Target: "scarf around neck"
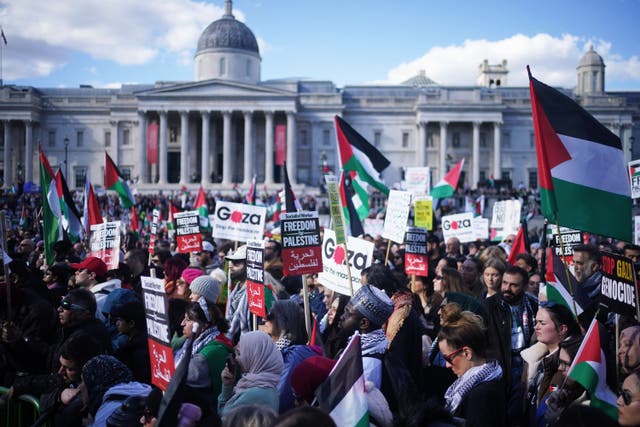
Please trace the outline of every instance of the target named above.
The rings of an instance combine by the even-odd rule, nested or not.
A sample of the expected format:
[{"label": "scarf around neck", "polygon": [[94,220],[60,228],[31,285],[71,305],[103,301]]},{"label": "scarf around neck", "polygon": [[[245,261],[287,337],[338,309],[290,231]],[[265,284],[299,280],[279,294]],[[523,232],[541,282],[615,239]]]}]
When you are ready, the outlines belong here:
[{"label": "scarf around neck", "polygon": [[498,379],[502,377],[502,369],[496,361],[490,361],[478,366],[474,367],[468,370],[449,387],[445,394],[446,405],[445,406],[448,411],[453,414],[456,410],[467,393],[480,384],[486,382]]},{"label": "scarf around neck", "polygon": [[[214,339],[220,334],[216,326],[212,326],[203,331],[192,343],[192,355],[197,354],[205,346]],[[181,347],[176,353],[174,357],[174,362],[176,367],[178,366],[184,357],[189,340],[185,340],[185,341]]]}]

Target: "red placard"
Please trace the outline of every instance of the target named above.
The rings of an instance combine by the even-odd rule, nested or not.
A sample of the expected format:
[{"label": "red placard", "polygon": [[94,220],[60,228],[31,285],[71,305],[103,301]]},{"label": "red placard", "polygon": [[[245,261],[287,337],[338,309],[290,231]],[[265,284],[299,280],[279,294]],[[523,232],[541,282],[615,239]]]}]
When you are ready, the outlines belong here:
[{"label": "red placard", "polygon": [[286,160],[286,125],[275,125],[275,164],[282,166]]},{"label": "red placard", "polygon": [[410,275],[412,274],[424,276],[428,276],[428,257],[426,244],[427,240],[427,231],[421,228],[411,227],[406,231],[405,238],[405,274]]},{"label": "red placard", "polygon": [[247,292],[249,311],[254,314],[261,317],[265,318],[267,314],[265,304],[264,286],[263,284],[250,281],[247,281]]},{"label": "red placard", "polygon": [[175,214],[174,219],[176,227],[176,240],[179,253],[185,253],[200,252],[202,249],[202,235],[200,234],[199,221],[199,212],[197,211],[188,211]]},{"label": "red placard", "polygon": [[147,162],[150,164],[158,164],[158,140],[159,126],[157,122],[150,122],[147,127]]},{"label": "red placard", "polygon": [[424,276],[428,276],[428,260],[426,255],[411,254],[405,252],[405,272],[407,275],[414,274]]},{"label": "red placard", "polygon": [[151,383],[165,391],[175,370],[174,365],[173,353],[170,346],[159,343],[153,339],[149,338],[148,343],[151,367]]}]

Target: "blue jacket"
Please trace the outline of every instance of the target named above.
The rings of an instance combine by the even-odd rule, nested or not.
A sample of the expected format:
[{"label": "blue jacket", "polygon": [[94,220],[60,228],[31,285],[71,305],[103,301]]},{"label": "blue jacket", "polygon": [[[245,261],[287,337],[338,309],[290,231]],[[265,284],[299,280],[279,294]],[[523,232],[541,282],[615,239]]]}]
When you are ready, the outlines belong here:
[{"label": "blue jacket", "polygon": [[290,381],[291,374],[297,365],[305,359],[312,356],[322,355],[309,346],[305,345],[292,345],[281,350],[284,364],[284,368],[278,385],[279,401],[279,411],[281,414],[293,408],[294,406],[295,400]]}]

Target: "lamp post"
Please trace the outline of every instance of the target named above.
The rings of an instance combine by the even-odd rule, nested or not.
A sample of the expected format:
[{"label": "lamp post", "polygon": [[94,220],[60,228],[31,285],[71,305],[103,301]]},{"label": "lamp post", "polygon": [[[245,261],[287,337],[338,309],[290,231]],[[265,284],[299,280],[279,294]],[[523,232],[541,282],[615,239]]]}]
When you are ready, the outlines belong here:
[{"label": "lamp post", "polygon": [[64,162],[65,166],[65,178],[68,182],[69,179],[68,174],[68,153],[69,139],[67,135],[64,139],[64,152],[65,158]]}]

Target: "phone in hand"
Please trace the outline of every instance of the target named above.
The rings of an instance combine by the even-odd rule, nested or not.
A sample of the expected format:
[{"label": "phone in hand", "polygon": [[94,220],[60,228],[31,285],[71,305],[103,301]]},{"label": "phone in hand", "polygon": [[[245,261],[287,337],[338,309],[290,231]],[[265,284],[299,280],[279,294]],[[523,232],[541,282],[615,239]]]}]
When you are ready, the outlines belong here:
[{"label": "phone in hand", "polygon": [[229,353],[226,359],[226,365],[228,369],[231,373],[235,373],[236,366],[235,355],[234,353]]}]

